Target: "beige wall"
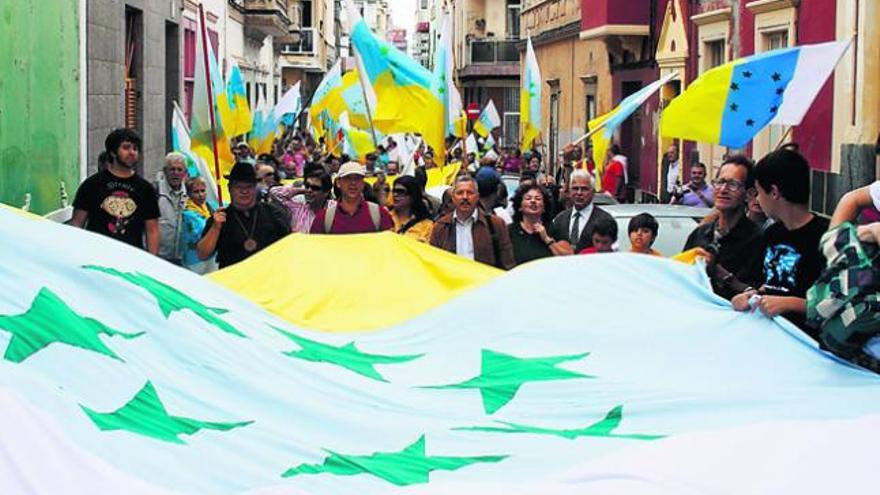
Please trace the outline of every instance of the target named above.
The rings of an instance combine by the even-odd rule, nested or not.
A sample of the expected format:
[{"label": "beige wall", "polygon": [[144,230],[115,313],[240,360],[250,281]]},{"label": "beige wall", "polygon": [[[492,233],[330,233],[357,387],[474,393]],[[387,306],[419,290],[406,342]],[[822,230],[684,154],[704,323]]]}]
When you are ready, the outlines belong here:
[{"label": "beige wall", "polygon": [[[834,93],[833,139],[832,150],[839,150],[842,145],[853,144],[865,144],[869,145],[877,143],[880,132],[880,55],[880,29],[875,21],[880,15],[880,3],[875,0],[859,0],[837,3],[837,39],[845,39],[853,36],[858,28],[860,42],[857,50],[851,47],[835,70],[834,77]],[[832,153],[832,172],[841,172],[841,154],[836,151]],[[856,26],[856,3],[859,4],[858,26]]]},{"label": "beige wall", "polygon": [[610,110],[612,99],[610,71],[604,45],[601,41],[587,41],[579,40],[576,34],[568,38],[535,47],[535,53],[545,84],[542,88],[542,138],[545,144],[549,144],[550,110],[550,103],[553,87],[545,82],[558,80],[559,104],[558,142],[560,148],[582,135],[586,130],[586,91],[588,78],[595,77],[597,115]]},{"label": "beige wall", "polygon": [[[551,96],[557,87],[559,96],[558,125],[558,144],[560,148],[581,136],[586,130],[586,97],[588,84],[595,87],[596,116],[610,110],[612,98],[610,69],[605,45],[600,41],[579,39],[577,28],[569,37],[541,44],[540,35],[544,32],[580,22],[580,2],[576,0],[540,0],[525,3],[521,18],[523,34],[530,34],[536,44],[535,53],[543,80],[541,109],[542,113],[542,141],[549,146],[550,111]],[[558,85],[549,85],[548,81],[558,81]]]}]

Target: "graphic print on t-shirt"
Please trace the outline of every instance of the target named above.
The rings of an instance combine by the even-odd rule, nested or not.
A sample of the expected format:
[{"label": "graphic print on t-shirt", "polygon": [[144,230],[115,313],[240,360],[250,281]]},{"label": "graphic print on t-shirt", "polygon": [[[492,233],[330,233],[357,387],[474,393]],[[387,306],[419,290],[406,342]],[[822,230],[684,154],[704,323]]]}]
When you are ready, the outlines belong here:
[{"label": "graphic print on t-shirt", "polygon": [[114,218],[108,223],[107,228],[109,232],[115,235],[125,235],[127,226],[132,216],[137,209],[137,204],[129,195],[127,191],[115,191],[104,199],[100,206],[109,215]]},{"label": "graphic print on t-shirt", "polygon": [[802,255],[789,245],[783,244],[779,244],[768,247],[765,257],[764,264],[764,268],[766,279],[765,287],[785,292],[789,292],[796,287],[797,281],[798,265],[802,257]]}]

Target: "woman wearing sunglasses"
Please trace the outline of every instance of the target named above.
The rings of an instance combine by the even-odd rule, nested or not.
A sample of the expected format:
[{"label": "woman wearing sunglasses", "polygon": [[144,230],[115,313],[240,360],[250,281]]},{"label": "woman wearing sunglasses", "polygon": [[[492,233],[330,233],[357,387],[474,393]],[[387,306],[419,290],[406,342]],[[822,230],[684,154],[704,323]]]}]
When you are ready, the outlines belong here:
[{"label": "woman wearing sunglasses", "polygon": [[393,207],[391,214],[394,224],[394,231],[421,242],[429,242],[433,226],[420,186],[414,177],[408,176],[400,176],[394,181],[392,189]]}]

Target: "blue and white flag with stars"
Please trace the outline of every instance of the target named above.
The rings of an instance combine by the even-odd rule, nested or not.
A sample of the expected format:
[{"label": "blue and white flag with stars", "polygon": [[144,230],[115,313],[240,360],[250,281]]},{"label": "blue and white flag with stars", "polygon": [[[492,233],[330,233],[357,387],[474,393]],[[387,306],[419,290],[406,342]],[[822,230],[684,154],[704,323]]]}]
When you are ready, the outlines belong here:
[{"label": "blue and white flag with stars", "polygon": [[661,135],[740,148],[744,146],[768,124],[798,125],[852,41],[847,40],[773,50],[733,61],[707,71],[691,84],[686,91],[672,101],[661,116]]},{"label": "blue and white flag with stars", "polygon": [[[627,253],[553,258],[519,267],[429,312],[377,332],[326,333],[294,326],[210,281],[129,246],[82,230],[0,211],[0,494],[115,493],[269,494],[508,493],[850,493],[876,484],[874,454],[880,435],[880,377],[829,358],[791,324],[731,310],[729,303],[713,295],[700,269],[664,259]],[[327,278],[290,283],[368,283],[405,277],[408,273],[332,272],[334,260],[315,250],[289,253],[328,266]],[[382,252],[352,251],[365,268]],[[435,249],[399,236],[408,249]],[[383,246],[391,233],[371,234]]]}]

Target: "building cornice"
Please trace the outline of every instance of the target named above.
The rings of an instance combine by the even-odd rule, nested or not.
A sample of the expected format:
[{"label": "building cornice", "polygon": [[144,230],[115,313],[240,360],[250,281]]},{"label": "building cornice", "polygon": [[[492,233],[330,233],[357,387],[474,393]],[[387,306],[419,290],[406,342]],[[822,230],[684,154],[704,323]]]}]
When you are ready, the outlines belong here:
[{"label": "building cornice", "polygon": [[648,36],[650,33],[650,27],[646,25],[609,24],[579,32],[579,38],[582,40],[589,40],[602,38],[610,36]]},{"label": "building cornice", "polygon": [[724,8],[718,9],[694,15],[690,17],[691,21],[700,26],[713,23],[729,21],[732,16],[732,7],[726,7]]},{"label": "building cornice", "polygon": [[751,13],[756,15],[771,12],[788,8],[794,8],[798,6],[800,0],[757,0],[746,3],[746,7]]},{"label": "building cornice", "polygon": [[[536,35],[532,35],[532,42],[535,47],[578,36],[580,29],[580,21],[576,20],[567,24],[554,28],[543,31]],[[520,51],[524,51],[526,46],[526,40],[522,39],[517,43],[517,47]]]}]

